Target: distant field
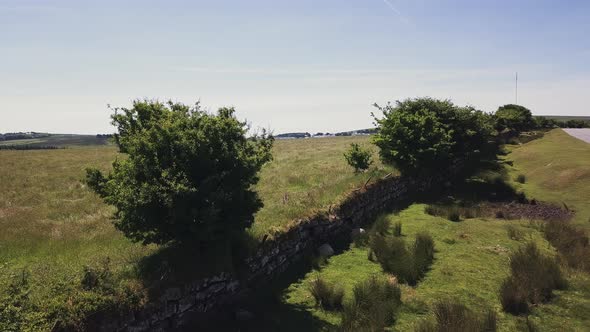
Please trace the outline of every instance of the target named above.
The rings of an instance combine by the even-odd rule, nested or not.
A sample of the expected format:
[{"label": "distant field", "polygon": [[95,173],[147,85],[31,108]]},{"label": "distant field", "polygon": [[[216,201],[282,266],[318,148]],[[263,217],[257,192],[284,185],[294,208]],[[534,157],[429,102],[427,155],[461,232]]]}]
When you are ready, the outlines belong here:
[{"label": "distant field", "polygon": [[95,135],[84,135],[62,134],[50,134],[50,136],[31,139],[24,139],[14,140],[0,141],[0,145],[19,145],[42,146],[72,147],[104,145],[111,144],[106,137],[98,137]]},{"label": "distant field", "polygon": [[[136,276],[137,264],[159,248],[131,243],[113,227],[110,220],[113,210],[87,189],[81,181],[87,167],[94,166],[107,171],[118,154],[114,146],[82,146],[75,149],[23,151],[0,151],[0,229],[0,297],[11,277],[25,271],[31,272],[32,298],[44,312],[51,306],[62,305],[76,298],[72,287],[80,284],[84,265],[95,266],[108,257],[114,273],[132,281]],[[257,237],[272,229],[278,230],[294,218],[301,217],[336,201],[348,191],[364,183],[371,175],[380,176],[392,171],[377,161],[370,172],[358,175],[347,165],[342,155],[352,141],[368,145],[368,136],[277,141],[274,150],[274,161],[264,167],[257,188],[265,205],[257,215],[251,233]],[[73,144],[71,138],[55,137],[41,144],[54,144],[61,139]],[[81,137],[78,144],[89,143]]]},{"label": "distant field", "polygon": [[[590,121],[590,116],[566,116],[548,115],[542,115],[544,117],[548,119],[552,119],[555,120],[560,121],[577,120]],[[540,117],[541,115],[539,116],[535,116],[537,117]]]}]

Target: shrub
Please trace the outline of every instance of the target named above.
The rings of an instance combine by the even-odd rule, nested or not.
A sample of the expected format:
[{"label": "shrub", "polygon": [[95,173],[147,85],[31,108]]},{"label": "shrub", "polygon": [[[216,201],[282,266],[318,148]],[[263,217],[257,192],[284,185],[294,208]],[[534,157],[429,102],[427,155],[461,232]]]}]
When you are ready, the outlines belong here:
[{"label": "shrub", "polygon": [[316,305],[320,306],[323,310],[336,310],[342,308],[342,304],[344,293],[343,288],[334,285],[328,284],[325,280],[318,276],[310,282],[309,289],[316,302]]},{"label": "shrub", "polygon": [[458,210],[454,209],[452,210],[450,210],[447,216],[447,219],[454,222],[459,222],[460,220],[460,214]]},{"label": "shrub", "polygon": [[452,166],[454,160],[468,157],[483,150],[492,134],[492,124],[491,117],[470,107],[459,107],[447,100],[443,101],[430,98],[418,98],[397,101],[395,105],[389,103],[384,107],[374,104],[382,112],[383,118],[378,118],[373,115],[379,131],[373,137],[373,141],[380,149],[379,153],[381,158],[385,163],[392,164],[403,174],[413,175],[428,173],[436,173]]},{"label": "shrub", "polygon": [[31,302],[29,295],[30,292],[29,273],[23,269],[22,274],[13,276],[6,290],[3,294],[0,294],[0,331],[19,331],[24,330],[29,327],[27,313],[35,309]]},{"label": "shrub", "polygon": [[432,262],[434,257],[434,243],[430,235],[423,233],[418,233],[412,247],[408,249],[403,239],[399,237],[388,237],[377,235],[372,237],[369,244],[370,248],[369,257],[374,259],[380,264],[384,271],[391,273],[397,277],[401,282],[405,282],[411,285],[415,285],[423,276]]},{"label": "shrub", "polygon": [[542,255],[534,243],[530,242],[524,247],[513,253],[510,259],[511,274],[503,283],[500,290],[500,296],[503,309],[507,312],[514,314],[528,313],[529,308],[529,304],[539,304],[548,301],[552,296],[553,289],[564,289],[567,285],[556,259]]},{"label": "shrub", "polygon": [[434,258],[434,242],[432,238],[429,234],[425,233],[417,233],[413,248],[414,267],[417,272],[416,274],[421,277],[428,269],[432,262]]},{"label": "shrub", "polygon": [[128,156],[117,160],[113,164],[113,171],[106,176],[96,169],[88,169],[86,180],[89,186],[108,203],[116,207],[115,226],[133,241],[162,244],[174,241],[181,243],[204,243],[227,239],[241,232],[254,221],[253,214],[262,207],[262,202],[252,188],[259,180],[258,173],[262,166],[271,159],[272,138],[265,133],[250,138],[246,137],[249,127],[236,119],[234,108],[220,108],[216,115],[203,112],[198,103],[193,107],[171,102],[165,104],[155,101],[135,101],[132,108],[116,108],[112,119],[119,132],[114,137],[119,150]]},{"label": "shrub", "polygon": [[585,231],[573,225],[569,222],[549,221],[544,226],[542,229],[547,240],[557,249],[559,253],[565,260],[570,267],[586,271],[590,271],[590,242],[588,236]]},{"label": "shrub", "polygon": [[370,150],[362,149],[359,144],[355,143],[351,143],[351,147],[348,151],[344,153],[344,157],[349,165],[354,168],[356,173],[363,171],[369,168],[372,163],[372,153]]},{"label": "shrub", "polygon": [[386,215],[380,215],[375,221],[371,229],[371,232],[375,234],[384,235],[388,234],[389,230],[390,222]]},{"label": "shrub", "polygon": [[113,275],[110,269],[110,259],[106,258],[99,267],[83,266],[83,275],[81,281],[81,285],[82,289],[87,290],[92,290],[97,288],[101,288],[103,290],[107,290],[112,291],[114,287],[114,282]]},{"label": "shrub", "polygon": [[371,238],[369,245],[373,258],[380,264],[384,271],[394,274],[400,281],[405,282],[415,279],[412,272],[413,259],[412,259],[411,254],[408,250],[403,239],[398,237],[388,237],[377,235]]},{"label": "shrub", "polygon": [[394,230],[393,235],[398,237],[402,235],[402,225],[399,221],[394,224]]},{"label": "shrub", "polygon": [[516,227],[512,225],[507,225],[506,228],[509,238],[513,240],[519,241],[523,239],[524,237],[524,235],[522,231]]},{"label": "shrub", "polygon": [[450,300],[437,302],[434,307],[434,314],[435,318],[434,322],[430,321],[425,321],[420,324],[416,330],[418,332],[491,332],[497,330],[497,315],[495,311],[489,309],[482,315],[475,314],[464,305]]},{"label": "shrub", "polygon": [[345,304],[342,313],[341,331],[381,331],[385,327],[391,325],[395,319],[395,314],[401,303],[401,292],[398,286],[390,280],[372,275],[369,279],[356,284],[353,290],[353,296],[350,302]]},{"label": "shrub", "polygon": [[534,332],[541,331],[533,321],[529,319],[529,316],[526,316],[525,319],[519,319],[517,325],[518,331],[527,332]]},{"label": "shrub", "polygon": [[526,182],[526,178],[524,174],[520,174],[516,177],[516,181],[519,183],[524,184]]}]

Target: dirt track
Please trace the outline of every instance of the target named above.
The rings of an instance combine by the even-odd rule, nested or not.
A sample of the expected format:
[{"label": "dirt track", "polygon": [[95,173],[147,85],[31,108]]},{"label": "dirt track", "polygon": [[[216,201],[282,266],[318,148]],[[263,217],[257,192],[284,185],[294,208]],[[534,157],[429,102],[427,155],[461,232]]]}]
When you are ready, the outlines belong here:
[{"label": "dirt track", "polygon": [[574,137],[584,141],[588,143],[590,143],[590,128],[586,128],[576,129],[568,128],[570,129],[563,129],[565,132]]}]

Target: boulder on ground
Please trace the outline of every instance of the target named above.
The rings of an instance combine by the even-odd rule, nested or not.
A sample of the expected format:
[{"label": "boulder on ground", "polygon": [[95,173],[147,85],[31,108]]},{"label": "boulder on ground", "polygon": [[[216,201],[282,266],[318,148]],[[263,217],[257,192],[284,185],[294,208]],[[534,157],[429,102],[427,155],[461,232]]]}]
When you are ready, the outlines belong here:
[{"label": "boulder on ground", "polygon": [[325,243],[318,248],[318,252],[321,257],[329,257],[333,255],[334,255],[334,251],[332,247],[329,244]]},{"label": "boulder on ground", "polygon": [[356,228],[352,230],[351,235],[353,239],[357,238],[363,234],[365,233],[365,229],[361,228]]}]

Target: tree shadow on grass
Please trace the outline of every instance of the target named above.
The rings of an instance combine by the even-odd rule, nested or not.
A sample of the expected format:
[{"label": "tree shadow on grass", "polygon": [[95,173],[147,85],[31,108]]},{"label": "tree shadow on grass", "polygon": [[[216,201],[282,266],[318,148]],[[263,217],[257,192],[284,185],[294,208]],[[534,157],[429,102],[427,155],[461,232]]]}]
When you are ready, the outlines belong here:
[{"label": "tree shadow on grass", "polygon": [[302,280],[313,267],[312,259],[301,258],[275,279],[267,283],[255,285],[241,294],[237,300],[210,313],[193,315],[184,325],[175,330],[180,331],[292,331],[296,332],[303,331],[318,331],[333,330],[335,326],[316,317],[312,314],[306,305],[286,303],[287,289],[291,284]]},{"label": "tree shadow on grass", "polygon": [[233,241],[213,241],[206,244],[172,244],[160,247],[157,251],[140,259],[135,268],[135,272],[147,289],[150,299],[156,299],[167,289],[171,287],[182,287],[188,283],[205,278],[214,276],[224,272],[236,275],[244,268],[243,261],[250,251],[255,240],[245,231]]}]

